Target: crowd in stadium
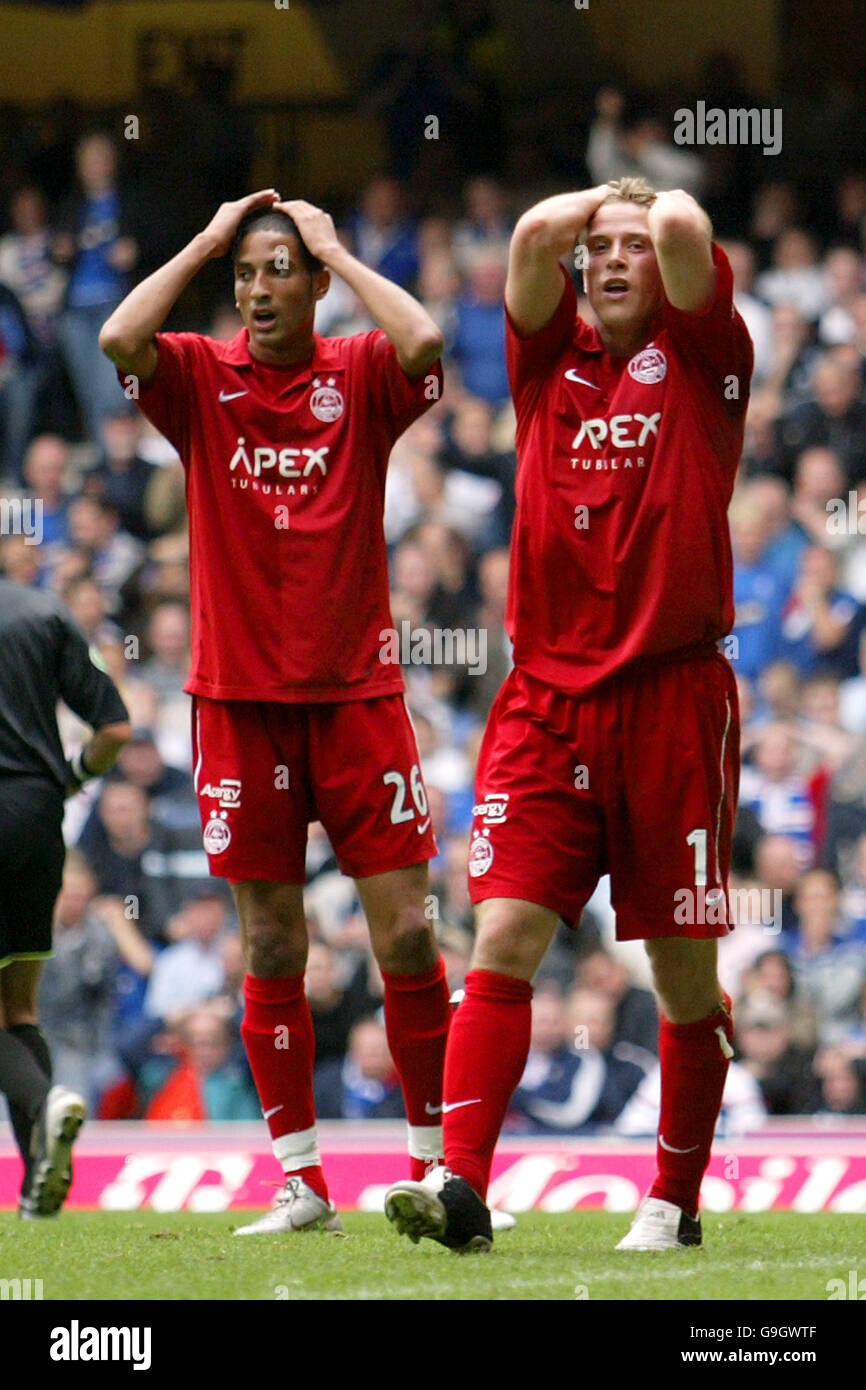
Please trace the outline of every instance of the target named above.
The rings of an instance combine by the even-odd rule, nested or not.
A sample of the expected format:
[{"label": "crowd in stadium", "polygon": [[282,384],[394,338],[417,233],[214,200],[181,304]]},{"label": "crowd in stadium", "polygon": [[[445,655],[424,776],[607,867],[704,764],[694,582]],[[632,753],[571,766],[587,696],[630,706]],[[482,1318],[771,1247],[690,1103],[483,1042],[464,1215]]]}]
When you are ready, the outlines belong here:
[{"label": "crowd in stadium", "polygon": [[[154,253],[127,210],[120,143],[94,132],[74,146],[75,190],[58,206],[40,179],[49,151],[9,194],[0,244],[0,465],[3,498],[41,499],[41,537],[4,534],[1,560],[9,578],[60,593],[120,687],[136,730],[112,774],[69,801],[65,828],[70,849],[39,1006],[58,1081],[84,1094],[102,1118],[241,1120],[261,1114],[239,1041],[243,963],[230,892],[208,873],[192,776],[187,679],[190,628],[183,471],[173,451],[128,400],[97,344],[98,329]],[[737,620],[725,649],[738,677],[743,725],[742,778],[732,884],[745,907],[736,930],[720,944],[722,980],[736,1001],[737,1044],[720,1123],[732,1134],[760,1126],[765,1115],[866,1115],[866,172],[841,172],[822,226],[814,226],[797,180],[755,179],[737,228],[722,227],[741,311],[755,343],[755,368],[741,471],[731,510]],[[446,664],[423,664],[404,643],[404,672],[440,854],[431,864],[431,903],[452,990],[459,990],[471,948],[472,914],[465,880],[475,760],[487,712],[510,663],[505,611],[515,474],[514,431],[504,354],[503,301],[509,234],[529,195],[482,172],[465,181],[455,215],[415,213],[403,182],[375,175],[339,223],[356,255],[419,296],[446,334],[445,395],[399,441],[391,458],[385,512],[396,631],[462,634],[467,648]],[[535,987],[532,1051],[508,1121],[511,1132],[654,1134],[658,1104],[657,1021],[652,993],[614,949],[611,907],[601,886],[576,934],[563,925]],[[306,982],[317,1035],[317,1111],[321,1118],[399,1117],[402,1103],[381,1020],[382,987],[351,880],[341,877],[321,826],[311,826],[307,858],[311,948]],[[654,119],[625,120],[619,92],[600,91],[584,157],[591,182],[642,172],[659,188],[686,187],[715,211],[720,201],[712,162],[673,144]],[[349,288],[335,280],[316,317],[321,334],[347,335],[372,327]],[[227,264],[199,322],[171,322],[227,339],[239,331]],[[61,726],[71,747],[83,734],[68,711]]]}]

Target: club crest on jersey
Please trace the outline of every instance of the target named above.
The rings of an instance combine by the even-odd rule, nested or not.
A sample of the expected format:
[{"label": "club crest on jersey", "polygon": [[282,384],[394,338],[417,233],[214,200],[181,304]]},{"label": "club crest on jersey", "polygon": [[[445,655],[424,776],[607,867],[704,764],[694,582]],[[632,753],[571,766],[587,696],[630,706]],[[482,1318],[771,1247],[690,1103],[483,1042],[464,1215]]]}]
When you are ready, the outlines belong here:
[{"label": "club crest on jersey", "polygon": [[310,409],[314,416],[321,422],[329,423],[338,420],[343,414],[345,407],[344,397],[336,387],[335,378],[330,377],[324,386],[320,378],[315,378],[313,384],[314,388],[310,401]]},{"label": "club crest on jersey", "polygon": [[633,379],[645,384],[654,384],[663,380],[667,370],[667,361],[665,355],[660,349],[650,346],[635,355],[628,363],[628,370]]},{"label": "club crest on jersey", "polygon": [[473,815],[483,819],[485,826],[505,822],[509,793],[496,795],[488,793],[483,801],[473,807]]},{"label": "club crest on jersey", "polygon": [[227,817],[227,811],[218,812],[212,810],[210,814],[211,818],[208,822],[203,833],[203,844],[206,851],[209,855],[218,855],[227,849],[231,840],[231,830],[226,823]]},{"label": "club crest on jersey", "polygon": [[493,863],[494,853],[493,847],[488,838],[489,831],[476,832],[469,852],[468,861],[469,874],[473,877],[478,877],[487,873]]}]

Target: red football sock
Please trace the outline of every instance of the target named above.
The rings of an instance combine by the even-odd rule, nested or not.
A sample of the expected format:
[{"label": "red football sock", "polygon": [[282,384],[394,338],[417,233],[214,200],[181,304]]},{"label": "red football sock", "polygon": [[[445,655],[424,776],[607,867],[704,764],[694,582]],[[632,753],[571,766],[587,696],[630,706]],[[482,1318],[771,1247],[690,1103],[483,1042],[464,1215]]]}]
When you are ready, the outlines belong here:
[{"label": "red football sock", "polygon": [[429,1168],[442,1160],[443,1151],[441,1119],[442,1075],[451,1010],[443,960],[439,956],[436,965],[421,973],[412,975],[383,972],[385,1024],[390,1049],[401,1083],[409,1128],[410,1172],[412,1180],[421,1180]]},{"label": "red football sock", "polygon": [[726,993],[724,1001],[711,1015],[690,1024],[674,1025],[662,1014],[659,1035],[659,1050],[661,1069],[661,1107],[657,1153],[658,1175],[648,1195],[676,1204],[690,1216],[697,1215],[701,1182],[709,1161],[713,1137],[721,1106],[733,1035],[732,1002]]},{"label": "red football sock", "polygon": [[259,978],[247,974],[244,981],[245,1007],[241,1033],[262,1109],[268,1125],[275,1154],[287,1174],[303,1169],[303,1179],[323,1200],[329,1198],[318,1148],[313,1093],[313,1073],[315,1042],[312,1020],[304,989],[304,975],[276,978]]},{"label": "red football sock", "polygon": [[478,969],[467,972],[464,997],[452,1020],[445,1065],[444,1112],[445,1159],[447,1167],[467,1181],[483,1199],[486,1195],[494,1149],[513,1093],[524,1071],[530,1043],[532,984],[492,971]]}]

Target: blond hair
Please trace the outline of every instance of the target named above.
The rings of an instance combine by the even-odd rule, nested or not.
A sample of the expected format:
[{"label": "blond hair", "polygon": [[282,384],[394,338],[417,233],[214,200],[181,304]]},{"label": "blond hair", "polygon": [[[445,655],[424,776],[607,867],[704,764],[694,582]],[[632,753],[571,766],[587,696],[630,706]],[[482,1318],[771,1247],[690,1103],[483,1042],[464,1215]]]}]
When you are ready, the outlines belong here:
[{"label": "blond hair", "polygon": [[[611,191],[600,203],[599,207],[616,202],[631,202],[649,208],[656,199],[657,193],[643,176],[630,176],[615,180],[608,181]],[[588,237],[588,224],[581,230],[577,241],[577,245],[585,245]]]},{"label": "blond hair", "polygon": [[616,201],[632,202],[649,207],[658,195],[645,178],[641,176],[635,176],[608,181],[612,191],[603,200],[601,206]]}]

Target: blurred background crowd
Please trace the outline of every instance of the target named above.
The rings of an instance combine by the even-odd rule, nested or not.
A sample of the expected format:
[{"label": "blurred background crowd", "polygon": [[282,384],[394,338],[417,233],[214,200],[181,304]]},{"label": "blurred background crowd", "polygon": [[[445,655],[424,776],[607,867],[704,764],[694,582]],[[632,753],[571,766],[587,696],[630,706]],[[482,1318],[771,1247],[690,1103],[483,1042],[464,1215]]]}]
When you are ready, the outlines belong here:
[{"label": "blurred background crowd", "polygon": [[[504,619],[515,475],[514,422],[504,361],[503,296],[509,236],[517,215],[542,194],[641,172],[658,188],[686,187],[707,206],[735,271],[736,301],[755,342],[755,374],[731,519],[737,624],[724,649],[737,674],[743,713],[742,783],[732,884],[754,905],[720,947],[722,979],[737,1003],[737,1047],[720,1124],[731,1134],[759,1127],[766,1116],[866,1115],[866,167],[832,131],[857,135],[857,108],[841,96],[776,163],[750,148],[676,146],[668,108],[615,81],[588,91],[577,133],[544,106],[537,129],[506,139],[499,68],[513,59],[484,5],[452,6],[465,19],[461,63],[433,61],[428,37],[410,22],[369,71],[365,111],[378,124],[387,158],[354,197],[328,204],[354,254],[418,295],[446,333],[446,393],[393,449],[385,505],[395,626],[485,633],[484,667],[409,664],[404,671],[440,853],[431,865],[431,907],[453,990],[459,991],[473,942],[466,868],[476,754],[489,707],[511,663]],[[67,102],[23,129],[9,109],[0,114],[0,466],[2,498],[42,501],[42,541],[4,534],[1,560],[9,578],[61,594],[124,694],[136,730],[112,774],[68,802],[65,828],[70,849],[40,1004],[58,1081],[83,1092],[103,1118],[244,1120],[260,1114],[238,1037],[243,965],[230,893],[208,873],[190,764],[188,676],[190,624],[183,470],[172,448],[134,409],[97,346],[98,329],[131,285],[181,246],[222,200],[253,188],[254,133],[241,112],[221,116],[231,137],[216,156],[201,121],[220,99],[201,77],[196,149],[185,145],[164,103],[150,125],[151,152],[122,140],[120,118],[100,122]],[[563,925],[536,985],[531,1055],[508,1122],[512,1132],[653,1134],[658,1110],[657,1018],[641,949],[617,949],[607,886],[602,882],[576,933]],[[322,827],[311,826],[308,851],[309,993],[317,1040],[316,1087],[321,1118],[393,1117],[403,1112],[381,1017],[382,988],[352,884],[340,875]],[[167,326],[229,338],[239,330],[228,265],[215,263],[184,296]],[[372,326],[351,290],[336,278],[316,317],[322,335],[354,334]],[[701,94],[723,106],[755,104],[730,56],[715,56]],[[409,140],[430,111],[460,114],[461,142]],[[61,726],[71,748],[84,733],[67,710]],[[809,101],[799,89],[785,106],[786,118]]]}]

